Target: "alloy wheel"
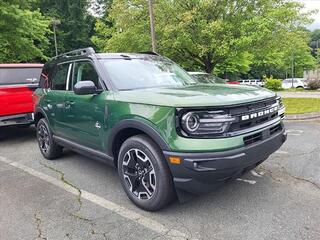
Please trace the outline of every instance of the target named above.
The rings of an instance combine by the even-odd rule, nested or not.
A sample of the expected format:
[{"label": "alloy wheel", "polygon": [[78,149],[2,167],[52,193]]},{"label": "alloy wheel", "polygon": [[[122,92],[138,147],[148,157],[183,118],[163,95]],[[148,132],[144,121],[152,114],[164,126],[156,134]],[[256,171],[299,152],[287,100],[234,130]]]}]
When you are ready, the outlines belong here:
[{"label": "alloy wheel", "polygon": [[50,146],[49,133],[45,125],[44,124],[40,124],[38,128],[38,137],[39,145],[41,149],[44,153],[48,153],[46,152],[48,151]]},{"label": "alloy wheel", "polygon": [[125,153],[122,165],[122,167],[125,183],[133,195],[139,199],[146,200],[150,199],[153,195],[155,191],[156,187],[156,176],[154,167],[151,161],[147,155],[142,151],[138,149],[130,149]]}]

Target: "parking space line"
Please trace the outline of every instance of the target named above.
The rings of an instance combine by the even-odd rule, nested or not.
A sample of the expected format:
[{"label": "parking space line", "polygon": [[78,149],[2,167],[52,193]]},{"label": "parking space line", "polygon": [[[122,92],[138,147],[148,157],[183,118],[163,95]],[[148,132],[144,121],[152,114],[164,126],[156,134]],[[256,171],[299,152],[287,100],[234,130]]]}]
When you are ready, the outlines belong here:
[{"label": "parking space line", "polygon": [[251,170],[250,172],[253,176],[261,178],[262,176],[263,178],[264,172],[260,172],[258,174],[255,170]]},{"label": "parking space line", "polygon": [[[164,225],[152,219],[135,212],[99,196],[81,189],[81,197],[91,202],[115,213],[127,219],[137,223],[169,239],[191,239],[186,234],[174,229],[168,228]],[[80,194],[77,190],[65,183],[53,177],[40,172],[33,169],[17,162],[11,161],[4,157],[0,156],[0,161],[9,165],[17,168],[33,176],[43,180],[56,186],[66,191],[75,195]]]},{"label": "parking space line", "polygon": [[257,183],[258,182],[254,180],[250,180],[238,178],[235,180],[240,181],[253,185]]},{"label": "parking space line", "polygon": [[287,154],[289,153],[285,151],[281,151],[279,150],[274,153],[279,154]]}]

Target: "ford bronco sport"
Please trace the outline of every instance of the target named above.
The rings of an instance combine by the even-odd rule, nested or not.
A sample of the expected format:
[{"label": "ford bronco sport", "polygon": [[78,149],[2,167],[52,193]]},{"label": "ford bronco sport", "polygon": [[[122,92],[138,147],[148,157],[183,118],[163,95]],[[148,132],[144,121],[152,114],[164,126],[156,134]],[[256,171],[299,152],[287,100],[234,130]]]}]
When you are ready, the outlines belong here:
[{"label": "ford bronco sport", "polygon": [[280,99],[272,92],[259,87],[249,86],[218,84],[205,85],[199,83],[176,64],[170,60],[155,53],[119,54],[96,54],[92,48],[86,48],[67,53],[57,57],[45,64],[39,86],[34,95],[35,105],[35,118],[39,148],[45,158],[52,159],[60,157],[65,147],[94,158],[101,159],[114,164],[117,168],[121,183],[128,197],[140,208],[151,211],[161,209],[175,197],[188,196],[186,193],[198,194],[207,192],[219,185],[233,179],[254,168],[263,162],[285,142],[286,135],[282,120],[284,112],[284,107]]}]

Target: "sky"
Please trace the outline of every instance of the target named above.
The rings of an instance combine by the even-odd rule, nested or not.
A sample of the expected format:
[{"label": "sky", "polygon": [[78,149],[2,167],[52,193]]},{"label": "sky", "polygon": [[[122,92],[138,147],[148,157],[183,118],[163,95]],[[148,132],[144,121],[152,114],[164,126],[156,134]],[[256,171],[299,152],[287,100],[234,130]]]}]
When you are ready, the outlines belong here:
[{"label": "sky", "polygon": [[320,0],[295,0],[297,1],[305,4],[306,9],[311,10],[317,9],[319,10],[318,13],[313,16],[314,21],[315,22],[308,26],[308,29],[312,30],[316,29],[320,29]]}]

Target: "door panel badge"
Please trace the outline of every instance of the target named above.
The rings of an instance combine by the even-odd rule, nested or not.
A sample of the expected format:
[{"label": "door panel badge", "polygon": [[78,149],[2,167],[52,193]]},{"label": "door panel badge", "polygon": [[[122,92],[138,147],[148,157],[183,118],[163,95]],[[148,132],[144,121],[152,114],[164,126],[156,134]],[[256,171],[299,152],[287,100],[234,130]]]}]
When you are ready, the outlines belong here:
[{"label": "door panel badge", "polygon": [[95,128],[100,129],[101,127],[100,123],[97,121],[95,124]]}]

